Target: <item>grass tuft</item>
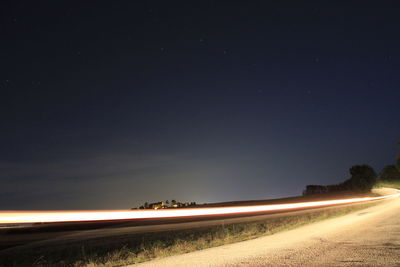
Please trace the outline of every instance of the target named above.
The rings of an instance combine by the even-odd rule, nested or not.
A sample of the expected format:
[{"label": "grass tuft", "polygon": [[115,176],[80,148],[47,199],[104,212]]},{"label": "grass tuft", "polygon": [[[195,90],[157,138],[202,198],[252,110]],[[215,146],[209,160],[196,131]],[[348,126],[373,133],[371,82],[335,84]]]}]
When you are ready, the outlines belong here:
[{"label": "grass tuft", "polygon": [[391,188],[400,189],[400,180],[393,180],[391,181],[379,181],[375,184],[374,188],[384,188],[382,187]]}]

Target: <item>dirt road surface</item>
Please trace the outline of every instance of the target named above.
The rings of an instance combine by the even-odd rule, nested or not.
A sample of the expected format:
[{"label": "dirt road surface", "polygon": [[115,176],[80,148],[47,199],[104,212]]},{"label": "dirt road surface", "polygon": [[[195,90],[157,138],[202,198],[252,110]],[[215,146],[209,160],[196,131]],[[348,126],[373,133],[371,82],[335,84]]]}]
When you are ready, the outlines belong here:
[{"label": "dirt road surface", "polygon": [[199,266],[400,266],[400,197],[384,201],[376,206],[344,216],[323,221],[273,235],[237,243],[181,255],[164,258],[132,266],[139,267],[162,266],[169,267],[188,266],[192,267]]}]

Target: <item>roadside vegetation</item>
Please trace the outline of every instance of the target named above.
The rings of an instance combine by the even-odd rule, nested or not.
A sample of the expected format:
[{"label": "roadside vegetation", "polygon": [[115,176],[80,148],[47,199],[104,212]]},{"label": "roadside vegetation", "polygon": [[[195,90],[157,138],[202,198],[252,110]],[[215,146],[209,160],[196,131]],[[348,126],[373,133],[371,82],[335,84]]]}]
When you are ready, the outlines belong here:
[{"label": "roadside vegetation", "polygon": [[[396,161],[396,164],[386,165],[379,174],[370,166],[365,164],[352,166],[349,170],[351,177],[343,182],[338,184],[328,185],[307,185],[303,193],[304,196],[332,193],[345,192],[369,192],[372,188],[383,187],[390,187],[400,189],[400,154],[399,154]],[[400,142],[397,144],[400,145]]]},{"label": "roadside vegetation", "polygon": [[382,187],[391,188],[399,189],[400,191],[400,180],[392,180],[390,181],[378,181],[374,187],[375,188],[384,188]]},{"label": "roadside vegetation", "polygon": [[387,165],[387,166],[383,168],[382,172],[380,174],[380,178],[376,184],[375,187],[379,188],[380,187],[389,187],[393,188],[400,189],[400,154],[399,154],[395,165]]},{"label": "roadside vegetation", "polygon": [[310,195],[331,193],[344,192],[348,191],[351,192],[369,192],[374,185],[376,184],[378,177],[374,169],[371,166],[363,164],[365,165],[358,165],[352,166],[349,170],[351,177],[343,182],[338,184],[328,185],[307,185],[305,190],[303,191],[303,195]]}]

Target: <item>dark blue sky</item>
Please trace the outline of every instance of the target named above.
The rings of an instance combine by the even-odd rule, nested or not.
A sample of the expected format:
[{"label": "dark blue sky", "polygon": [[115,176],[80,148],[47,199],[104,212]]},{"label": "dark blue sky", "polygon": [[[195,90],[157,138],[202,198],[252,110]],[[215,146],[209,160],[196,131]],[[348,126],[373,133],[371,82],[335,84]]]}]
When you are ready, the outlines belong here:
[{"label": "dark blue sky", "polygon": [[318,1],[278,5],[260,1],[147,1],[141,4],[134,1],[111,3],[44,1],[5,1],[0,4],[0,120],[0,209],[69,209],[128,208],[142,203],[172,198],[184,201],[207,202],[281,197],[301,194],[306,184],[327,184],[340,182],[349,177],[348,170],[354,164],[370,164],[379,172],[384,165],[393,163],[397,154],[396,144],[400,139],[400,9],[392,4],[377,6],[365,2],[323,5]]}]

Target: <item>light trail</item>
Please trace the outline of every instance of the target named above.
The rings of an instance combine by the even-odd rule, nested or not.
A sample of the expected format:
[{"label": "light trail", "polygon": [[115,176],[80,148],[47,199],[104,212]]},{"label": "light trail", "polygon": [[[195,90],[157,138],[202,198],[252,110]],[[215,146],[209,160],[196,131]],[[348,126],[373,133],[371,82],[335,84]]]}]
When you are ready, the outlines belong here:
[{"label": "light trail", "polygon": [[238,214],[279,211],[287,211],[304,208],[312,208],[345,204],[358,203],[384,199],[393,197],[400,196],[400,192],[398,190],[397,193],[385,196],[342,199],[320,201],[283,204],[258,205],[252,206],[224,207],[202,208],[180,209],[143,210],[110,210],[88,211],[6,211],[0,212],[0,224],[36,223],[69,222],[98,221],[115,220],[140,219],[173,218],[194,216],[215,215]]}]

